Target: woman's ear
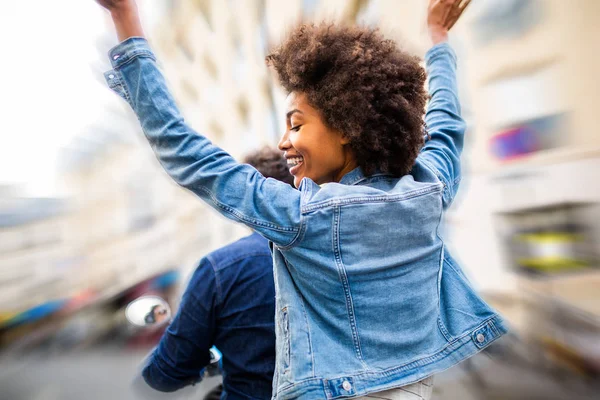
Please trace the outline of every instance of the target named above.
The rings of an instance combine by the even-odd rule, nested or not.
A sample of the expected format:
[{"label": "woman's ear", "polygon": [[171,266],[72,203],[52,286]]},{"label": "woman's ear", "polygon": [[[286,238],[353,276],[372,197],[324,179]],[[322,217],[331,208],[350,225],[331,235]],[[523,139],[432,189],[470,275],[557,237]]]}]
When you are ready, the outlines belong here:
[{"label": "woman's ear", "polygon": [[350,140],[345,134],[341,133],[340,134],[340,144],[345,145],[349,144],[350,142]]}]

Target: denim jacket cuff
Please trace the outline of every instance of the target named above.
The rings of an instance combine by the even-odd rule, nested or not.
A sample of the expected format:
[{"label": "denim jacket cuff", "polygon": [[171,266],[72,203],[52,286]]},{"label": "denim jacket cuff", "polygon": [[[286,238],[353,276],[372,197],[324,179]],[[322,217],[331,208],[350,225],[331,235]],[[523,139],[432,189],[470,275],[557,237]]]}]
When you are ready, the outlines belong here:
[{"label": "denim jacket cuff", "polygon": [[113,69],[116,69],[137,57],[149,57],[156,61],[156,59],[146,39],[142,37],[130,37],[111,49],[109,55]]},{"label": "denim jacket cuff", "polygon": [[454,51],[447,41],[439,43],[434,46],[430,49],[429,49],[425,55],[425,60],[427,67],[437,58],[441,56],[448,55],[456,65],[456,59],[457,59],[456,55]]}]

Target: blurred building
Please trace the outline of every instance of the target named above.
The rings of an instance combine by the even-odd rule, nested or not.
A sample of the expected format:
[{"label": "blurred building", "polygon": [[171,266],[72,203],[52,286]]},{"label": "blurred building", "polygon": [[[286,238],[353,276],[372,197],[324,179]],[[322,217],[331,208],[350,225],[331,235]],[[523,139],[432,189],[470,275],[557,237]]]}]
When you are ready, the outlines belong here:
[{"label": "blurred building", "polygon": [[4,318],[10,317],[9,312],[16,311],[42,303],[50,297],[59,298],[66,292],[72,292],[78,288],[77,277],[72,273],[80,267],[83,260],[82,256],[70,240],[68,233],[68,226],[71,219],[67,203],[64,199],[52,198],[21,198],[15,190],[0,195],[0,289],[0,314],[4,313]]}]

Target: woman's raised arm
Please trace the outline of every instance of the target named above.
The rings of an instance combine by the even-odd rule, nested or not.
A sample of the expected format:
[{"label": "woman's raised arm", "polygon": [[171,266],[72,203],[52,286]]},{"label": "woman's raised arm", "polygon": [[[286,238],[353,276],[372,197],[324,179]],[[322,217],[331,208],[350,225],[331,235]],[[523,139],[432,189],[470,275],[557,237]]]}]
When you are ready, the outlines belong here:
[{"label": "woman's raised arm", "polygon": [[193,192],[226,217],[242,222],[280,246],[292,245],[300,230],[300,192],[289,185],[273,179],[266,179],[250,165],[238,163],[226,152],[215,146],[205,137],[199,134],[186,124],[166,84],[164,77],[157,66],[155,57],[143,35],[136,6],[134,0],[96,0],[110,11],[119,35],[124,41],[110,51],[110,57],[113,69],[105,74],[109,87],[128,102],[138,117],[145,135],[160,162],[167,172],[177,183]]},{"label": "woman's raised arm", "polygon": [[424,146],[420,157],[425,158],[436,170],[444,185],[444,208],[449,207],[456,193],[461,177],[461,163],[460,158],[462,151],[466,126],[461,116],[456,77],[456,57],[453,51],[447,43],[448,31],[456,22],[471,0],[430,0],[429,4],[427,21],[431,40],[434,45],[425,56],[430,97],[425,119],[429,137]]}]

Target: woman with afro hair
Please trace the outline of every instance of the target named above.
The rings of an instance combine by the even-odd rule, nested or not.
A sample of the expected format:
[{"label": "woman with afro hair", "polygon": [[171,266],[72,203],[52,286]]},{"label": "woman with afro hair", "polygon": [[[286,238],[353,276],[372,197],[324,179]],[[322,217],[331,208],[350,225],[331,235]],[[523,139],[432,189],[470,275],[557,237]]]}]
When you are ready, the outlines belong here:
[{"label": "woman with afro hair", "polygon": [[456,83],[456,56],[447,42],[448,31],[461,15],[470,0],[429,0],[427,22],[433,46],[426,55],[424,69],[419,58],[409,55],[374,29],[327,24],[302,25],[292,30],[287,39],[266,58],[287,93],[285,129],[279,144],[298,189],[261,175],[251,166],[239,163],[186,124],[173,99],[143,33],[134,0],[96,0],[110,11],[121,43],[109,52],[113,69],[105,74],[109,86],[129,103],[137,115],[146,136],[163,167],[178,184],[190,190],[226,217],[244,223],[271,241],[276,292],[276,362],[273,389],[274,399],[322,399],[354,398],[429,399],[432,392],[432,376],[479,352],[507,331],[502,319],[478,296],[445,246],[441,227],[444,212],[450,205],[458,189],[465,122],[461,118]]}]

